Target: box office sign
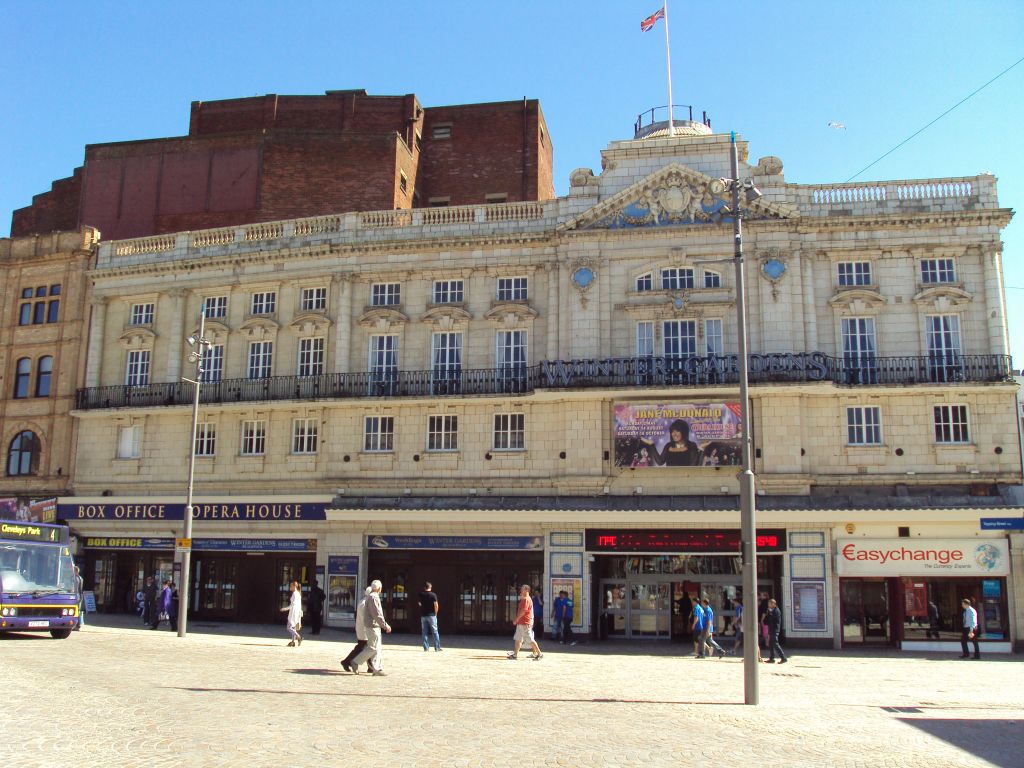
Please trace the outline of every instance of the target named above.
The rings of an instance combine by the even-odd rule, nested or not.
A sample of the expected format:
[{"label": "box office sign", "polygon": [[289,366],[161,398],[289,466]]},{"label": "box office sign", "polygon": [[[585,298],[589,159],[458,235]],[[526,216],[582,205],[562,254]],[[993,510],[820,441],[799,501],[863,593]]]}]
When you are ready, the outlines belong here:
[{"label": "box office sign", "polygon": [[836,571],[839,576],[1004,576],[1009,575],[1009,554],[1007,541],[998,539],[965,539],[961,540],[929,539],[867,539],[837,540]]},{"label": "box office sign", "polygon": [[[262,522],[321,521],[326,519],[326,503],[276,501],[272,502],[237,502],[193,503],[193,520]],[[57,518],[69,522],[91,520],[144,522],[177,521],[184,520],[185,504],[179,503],[149,502],[144,499],[86,504],[58,503],[57,508]]]},{"label": "box office sign", "polygon": [[695,466],[710,467],[741,464],[742,431],[741,410],[739,402],[707,402],[701,403],[653,404],[615,404],[614,411],[615,466],[635,469]]}]

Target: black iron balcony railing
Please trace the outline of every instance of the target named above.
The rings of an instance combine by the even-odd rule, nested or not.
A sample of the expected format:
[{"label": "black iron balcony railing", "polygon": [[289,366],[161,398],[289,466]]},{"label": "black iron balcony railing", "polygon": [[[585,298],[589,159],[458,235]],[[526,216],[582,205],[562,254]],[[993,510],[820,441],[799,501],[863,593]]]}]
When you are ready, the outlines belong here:
[{"label": "black iron balcony railing", "polygon": [[[564,389],[690,387],[739,384],[736,355],[682,358],[646,357],[561,361],[545,361],[533,366],[462,370],[447,367],[442,371],[390,371],[222,380],[202,383],[200,402],[206,404],[292,400],[311,400],[527,394],[537,390]],[[749,379],[752,384],[829,382],[842,386],[864,386],[1001,382],[1012,378],[1011,357],[999,355],[934,355],[930,356],[834,358],[818,353],[774,353],[750,355]],[[139,386],[108,386],[78,389],[75,408],[82,410],[133,407],[188,405],[193,401],[192,385],[183,381]]]}]

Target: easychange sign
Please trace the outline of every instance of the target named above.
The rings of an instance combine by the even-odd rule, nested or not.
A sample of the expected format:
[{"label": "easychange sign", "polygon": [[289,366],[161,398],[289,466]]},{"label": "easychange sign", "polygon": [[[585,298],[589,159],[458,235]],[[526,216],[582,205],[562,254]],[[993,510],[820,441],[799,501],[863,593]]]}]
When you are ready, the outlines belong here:
[{"label": "easychange sign", "polygon": [[839,576],[935,576],[939,577],[980,576],[996,577],[1009,575],[1009,554],[1007,541],[999,539],[976,539],[950,540],[901,538],[880,540],[860,539],[841,539],[836,542],[836,571]]}]

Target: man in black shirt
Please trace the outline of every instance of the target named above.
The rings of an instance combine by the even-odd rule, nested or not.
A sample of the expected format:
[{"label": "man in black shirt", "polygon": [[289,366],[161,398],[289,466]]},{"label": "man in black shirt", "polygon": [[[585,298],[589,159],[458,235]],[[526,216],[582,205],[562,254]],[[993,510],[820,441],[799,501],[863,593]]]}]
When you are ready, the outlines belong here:
[{"label": "man in black shirt", "polygon": [[432,640],[436,652],[442,651],[437,623],[438,603],[438,597],[432,590],[431,582],[426,582],[424,591],[420,592],[418,598],[420,606],[423,650],[428,652]]},{"label": "man in black shirt", "polygon": [[144,603],[143,624],[150,625],[156,621],[156,601],[158,589],[152,576],[147,576],[142,590]]},{"label": "man in black shirt", "polygon": [[307,582],[308,591],[307,604],[307,611],[310,615],[311,630],[311,634],[315,635],[319,635],[321,631],[323,610],[326,594],[319,585],[318,581]]}]

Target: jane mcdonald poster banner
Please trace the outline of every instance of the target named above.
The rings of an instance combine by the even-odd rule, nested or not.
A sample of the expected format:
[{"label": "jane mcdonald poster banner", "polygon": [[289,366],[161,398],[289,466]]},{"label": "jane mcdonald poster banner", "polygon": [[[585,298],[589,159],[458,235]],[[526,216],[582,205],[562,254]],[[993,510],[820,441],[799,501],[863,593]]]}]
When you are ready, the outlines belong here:
[{"label": "jane mcdonald poster banner", "polygon": [[719,402],[715,403],[651,404],[618,404],[614,406],[615,467],[658,468],[678,466],[698,466],[709,467],[740,464],[742,435],[741,409],[739,402]]}]

